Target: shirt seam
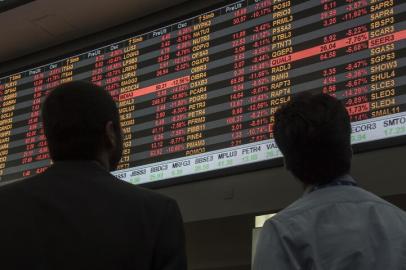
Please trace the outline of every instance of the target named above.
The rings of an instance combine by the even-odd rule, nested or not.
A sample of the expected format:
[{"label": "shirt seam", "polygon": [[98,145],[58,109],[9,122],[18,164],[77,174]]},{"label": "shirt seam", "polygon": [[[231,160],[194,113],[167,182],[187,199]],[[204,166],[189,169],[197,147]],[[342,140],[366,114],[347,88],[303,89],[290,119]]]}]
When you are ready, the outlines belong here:
[{"label": "shirt seam", "polygon": [[[289,220],[303,214],[311,211],[316,210],[321,207],[323,207],[330,204],[334,205],[339,204],[343,204],[354,203],[354,204],[374,203],[382,205],[384,205],[393,209],[398,210],[398,208],[397,207],[386,202],[383,202],[371,200],[366,200],[368,201],[346,201],[330,202],[319,205],[316,206],[310,209],[305,210],[300,212],[293,215],[289,215],[285,217],[285,218],[288,222]],[[279,223],[283,221],[284,218],[283,217],[278,217],[278,215],[276,215],[276,216],[272,218],[274,220],[279,222]],[[281,212],[281,216],[283,214],[285,214]]]}]

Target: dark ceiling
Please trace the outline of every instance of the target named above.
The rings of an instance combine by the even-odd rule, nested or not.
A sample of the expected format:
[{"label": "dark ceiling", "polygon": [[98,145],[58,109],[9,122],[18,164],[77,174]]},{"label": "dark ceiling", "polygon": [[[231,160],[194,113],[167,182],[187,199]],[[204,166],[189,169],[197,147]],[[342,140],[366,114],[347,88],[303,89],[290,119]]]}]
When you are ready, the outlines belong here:
[{"label": "dark ceiling", "polygon": [[0,13],[4,12],[8,10],[13,9],[17,7],[28,3],[33,1],[35,0],[0,0]]},{"label": "dark ceiling", "polygon": [[[178,4],[186,1],[184,0],[173,0],[169,1],[159,0],[72,0],[36,0],[6,11],[0,14],[0,35],[1,39],[0,48],[0,64],[42,50],[110,28],[123,24]],[[0,4],[5,2],[0,0]]]}]

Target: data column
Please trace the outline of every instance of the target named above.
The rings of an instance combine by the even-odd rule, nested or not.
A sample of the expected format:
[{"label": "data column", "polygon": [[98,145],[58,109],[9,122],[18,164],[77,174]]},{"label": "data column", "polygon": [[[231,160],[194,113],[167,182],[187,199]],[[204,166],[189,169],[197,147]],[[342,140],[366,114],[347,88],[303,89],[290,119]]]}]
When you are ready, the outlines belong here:
[{"label": "data column", "polygon": [[[321,0],[320,2],[322,6],[320,15],[321,23],[320,27],[324,27],[331,26],[337,24],[337,1],[329,1]],[[321,73],[323,78],[322,83],[322,93],[328,94],[332,96],[336,97],[337,87],[337,67],[322,69]],[[321,48],[320,52],[321,52],[319,59],[321,62],[337,56],[336,44],[335,43],[339,37],[337,33],[332,33],[332,34],[322,37]]]},{"label": "data column", "polygon": [[[358,59],[355,61],[345,61],[347,64],[343,67],[337,67],[337,72],[340,74],[344,74],[344,82],[337,85],[341,88],[345,89],[343,100],[352,121],[361,121],[369,118],[370,104],[368,94],[370,91],[369,87],[368,68],[368,40],[369,36],[368,31],[368,21],[364,23],[347,29],[337,34],[339,40],[345,39],[346,46],[342,49],[339,49],[337,57],[342,55],[351,56],[347,59]],[[344,5],[345,11],[344,15],[339,16],[339,21],[342,22],[351,21],[363,16],[368,17],[368,1],[359,1],[357,2],[350,2]],[[359,142],[363,138],[353,136],[353,141]],[[359,59],[355,56],[365,54],[365,57]],[[352,135],[361,135],[355,133]],[[339,43],[339,41],[334,43],[335,44]]]},{"label": "data column", "polygon": [[0,86],[0,108],[1,112],[0,119],[0,181],[4,180],[8,180],[3,176],[9,174],[8,170],[9,166],[9,158],[11,147],[12,142],[11,138],[14,125],[14,120],[16,107],[17,91],[18,85],[21,78],[21,74],[16,74],[4,79],[4,80]]},{"label": "data column", "polygon": [[290,60],[294,50],[292,45],[293,31],[292,25],[294,18],[292,12],[291,0],[285,1],[272,0],[272,23],[271,36],[272,34],[271,43],[272,41],[271,66],[270,103],[270,128],[272,129],[274,118],[274,114],[280,106],[290,101],[291,95],[291,90],[292,82],[290,74],[293,64]]},{"label": "data column", "polygon": [[[122,88],[128,87],[133,84],[131,79],[126,79],[122,80],[122,72],[124,64],[128,65],[128,61],[123,60],[124,56],[123,49],[119,44],[115,44],[108,47],[106,53],[104,54],[105,60],[104,59],[106,72],[104,73],[105,81],[105,89],[108,91],[115,101],[117,101]],[[102,55],[96,57],[96,64],[103,61]]]},{"label": "data column", "polygon": [[[370,13],[371,23],[370,21],[369,44],[371,57],[369,71],[370,69],[371,92],[370,96],[371,104],[371,112],[368,116],[373,118],[389,114],[395,114],[400,112],[400,107],[397,99],[400,89],[396,87],[395,77],[400,75],[397,70],[399,64],[397,60],[400,56],[395,49],[396,47],[394,35],[396,31],[403,29],[396,29],[395,25],[397,21],[394,12],[394,1],[383,1],[370,6]],[[390,133],[392,129],[388,129],[385,133]]]},{"label": "data column", "polygon": [[[370,39],[369,44],[371,55],[370,63],[371,83],[371,118],[397,114],[406,110],[406,103],[404,87],[405,82],[401,75],[406,74],[405,61],[403,56],[405,51],[404,45],[405,41],[397,42],[405,38],[406,34],[405,28],[401,26],[404,21],[404,12],[396,14],[395,1],[381,1],[370,6],[370,14],[371,18],[370,31]],[[383,122],[384,137],[398,136],[406,133],[406,127],[405,118],[399,115],[394,117],[389,121]]]},{"label": "data column", "polygon": [[[230,146],[237,146],[243,144],[243,138],[244,104],[244,100],[246,87],[245,83],[246,83],[245,73],[247,69],[246,67],[247,49],[247,30],[245,29],[232,34],[232,37],[230,46],[233,50],[233,77],[229,81],[233,92],[229,96],[228,105],[230,114],[226,121],[231,130],[231,135]],[[233,11],[233,25],[238,25],[247,20],[247,8],[242,6],[237,10]]]},{"label": "data column", "polygon": [[63,84],[74,81],[73,80],[73,78],[74,62],[70,59],[66,59],[68,60],[64,61],[63,65],[61,68],[61,79],[60,83]]},{"label": "data column", "polygon": [[[272,52],[271,37],[272,21],[267,22],[256,25],[253,29],[249,29],[252,55],[248,63],[249,67],[249,84],[250,88],[247,94],[249,120],[247,128],[247,143],[251,143],[265,140],[270,138],[270,110],[270,84],[272,81],[270,63]],[[262,14],[262,16],[271,16],[272,10],[272,5],[271,1],[263,1],[255,4],[254,14]],[[259,157],[255,151],[244,157],[245,160],[250,161],[254,161]]]},{"label": "data column", "polygon": [[[186,148],[188,112],[189,110],[188,106],[189,90],[190,88],[189,83],[184,84],[166,89],[164,94],[168,96],[167,111],[170,118],[170,122],[168,134],[168,145],[166,153],[172,156],[176,156],[181,155]],[[190,77],[190,73],[192,54],[192,25],[191,21],[186,21],[175,25],[173,41],[175,45],[173,61],[170,61],[174,73],[177,74],[177,78],[184,77],[185,74],[188,79]],[[183,174],[182,167],[177,168],[172,170],[172,176],[177,176]]]},{"label": "data column", "polygon": [[119,102],[118,98],[120,94],[132,91],[138,87],[137,83],[132,85],[130,76],[123,76],[127,70],[133,70],[132,63],[129,59],[124,60],[125,55],[124,48],[122,48],[121,44],[114,44],[101,51],[97,50],[94,54],[95,60],[94,72],[97,80],[102,80],[104,76],[104,89],[109,92],[113,99],[118,102],[119,113],[120,117],[120,123],[123,134],[123,148],[122,157],[116,169],[124,169],[129,167],[129,158],[131,143],[131,126],[135,123],[130,111],[133,105],[134,100]]},{"label": "data column", "polygon": [[214,13],[199,16],[196,22],[193,26],[193,30],[191,66],[192,74],[190,78],[190,88],[188,102],[188,114],[187,129],[186,156],[198,154],[206,152],[206,140],[203,135],[206,128],[206,102],[208,98],[207,87],[208,83],[207,69],[207,65],[210,61],[209,49],[211,45],[211,29]]},{"label": "data column", "polygon": [[61,84],[73,81],[73,76],[74,62],[77,61],[70,58],[62,62],[52,64],[42,69],[43,70],[42,75],[34,76],[37,80],[39,88],[34,88],[34,97],[31,109],[32,116],[28,125],[28,132],[35,133],[35,144],[30,146],[34,149],[32,174],[39,174],[45,171],[51,164],[51,159],[46,138],[45,135],[43,125],[39,118],[41,107],[41,105],[48,94]]},{"label": "data column", "polygon": [[[118,98],[118,94],[129,93],[127,92],[133,91],[139,88],[138,69],[138,57],[140,52],[138,48],[138,43],[141,39],[133,38],[128,40],[128,42],[123,50],[123,63],[122,67],[120,71],[121,77],[121,86],[119,93],[113,93],[114,98]],[[125,127],[122,128],[123,134],[123,150],[122,157],[118,166],[118,169],[128,168],[130,165],[131,145],[133,138],[131,126],[126,124],[128,120],[134,119],[135,104],[134,100],[130,100],[126,101],[119,101],[119,109],[120,119],[121,123],[125,123]],[[114,85],[117,82],[113,82]]]},{"label": "data column", "polygon": [[101,52],[103,51],[99,49],[94,51],[87,53],[85,59],[95,59],[95,63],[91,65],[91,75],[90,82],[101,87],[103,87],[104,86],[106,90],[110,92],[116,89],[120,85],[114,85],[114,89],[111,85],[108,85],[107,80],[103,85],[103,81],[104,79],[106,74],[103,72],[105,72],[104,68],[105,64],[105,55]]},{"label": "data column", "polygon": [[156,84],[152,86],[156,91],[152,92],[153,99],[148,102],[150,102],[149,106],[152,107],[154,112],[153,117],[153,128],[151,129],[152,141],[149,148],[149,158],[155,158],[165,154],[165,148],[167,145],[165,139],[165,132],[168,131],[166,125],[169,124],[169,120],[166,116],[166,103],[168,99],[167,92],[167,83],[162,81],[169,72],[170,68],[171,52],[172,39],[171,28],[167,27],[156,31],[152,31],[151,38],[159,39],[158,46],[158,57],[156,57],[154,63],[158,65],[158,69],[154,72],[157,79]]},{"label": "data column", "polygon": [[[5,143],[8,143],[9,139],[5,139],[6,136],[3,136],[3,131],[0,131],[0,178],[0,182],[4,172],[5,164],[6,159],[8,154],[8,148],[6,149],[7,148],[3,145],[5,145],[9,146]],[[5,86],[4,88],[3,80],[0,79],[0,121],[7,118],[6,116],[3,116],[2,105],[4,94]],[[0,129],[2,129],[2,126],[0,126]]]},{"label": "data column", "polygon": [[12,121],[14,113],[15,105],[8,97],[11,93],[12,94],[16,93],[17,82],[12,81],[5,78],[3,81],[0,81],[0,112],[1,110],[0,119],[0,182],[3,176],[6,165],[7,159],[9,152],[10,137],[11,133],[12,125]]},{"label": "data column", "polygon": [[[105,68],[104,66],[105,71],[103,75],[104,77],[104,88],[108,91],[115,101],[117,101],[118,95],[121,90],[122,89],[128,86],[125,80],[121,80],[122,72],[124,63],[123,62],[123,48],[121,48],[117,45],[112,45],[107,48],[105,54],[101,54],[95,57],[96,62],[95,66],[99,66],[103,67],[101,63],[105,63]],[[97,75],[100,76],[100,80],[102,75]]]},{"label": "data column", "polygon": [[[28,108],[27,113],[29,115],[26,124],[29,127],[25,134],[24,138],[25,148],[21,158],[21,164],[28,168],[22,172],[22,177],[27,177],[35,174],[35,168],[26,165],[33,163],[34,161],[36,147],[39,142],[40,128],[34,125],[39,123],[40,107],[41,100],[42,96],[45,96],[45,74],[43,69],[39,68],[34,70],[30,70],[28,73],[29,78],[32,78],[33,82],[33,96],[30,95],[32,102]],[[43,142],[45,150],[40,146],[40,152],[47,152],[46,141]]]}]

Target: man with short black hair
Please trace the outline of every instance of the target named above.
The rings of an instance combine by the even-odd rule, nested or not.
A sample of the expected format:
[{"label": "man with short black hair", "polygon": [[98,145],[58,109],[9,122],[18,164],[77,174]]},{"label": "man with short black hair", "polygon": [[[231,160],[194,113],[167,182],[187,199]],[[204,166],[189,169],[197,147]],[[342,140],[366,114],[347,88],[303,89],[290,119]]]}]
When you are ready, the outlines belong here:
[{"label": "man with short black hair", "polygon": [[266,270],[270,269],[285,270],[290,269],[337,270],[406,269],[406,214],[395,206],[362,189],[353,178],[349,175],[352,155],[351,140],[351,125],[347,111],[340,101],[328,95],[303,93],[294,96],[290,102],[283,106],[276,112],[273,132],[276,143],[284,156],[285,166],[303,185],[305,190],[304,195],[291,205],[266,222],[260,236],[254,261],[254,270]]},{"label": "man with short black hair", "polygon": [[51,157],[54,162],[69,160],[89,160],[96,161],[108,170],[115,170],[122,154],[122,139],[119,115],[117,107],[111,96],[101,88],[92,84],[80,81],[65,84],[52,91],[43,104],[42,111],[43,125]]},{"label": "man with short black hair", "polygon": [[186,270],[186,262],[184,236],[182,219],[176,202],[169,198],[122,181],[112,176],[109,171],[115,170],[121,156],[122,148],[122,137],[117,107],[110,94],[98,86],[79,81],[62,85],[51,92],[44,102],[42,110],[44,130],[47,138],[50,154],[54,164],[42,174],[4,186],[0,188],[0,233],[0,269],[93,269]]}]

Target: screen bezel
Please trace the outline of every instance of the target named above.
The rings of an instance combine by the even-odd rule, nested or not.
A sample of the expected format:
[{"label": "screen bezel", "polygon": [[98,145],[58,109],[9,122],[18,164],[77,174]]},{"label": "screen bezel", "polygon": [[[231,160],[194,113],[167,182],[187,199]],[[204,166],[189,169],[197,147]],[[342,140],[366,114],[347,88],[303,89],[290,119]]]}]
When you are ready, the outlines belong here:
[{"label": "screen bezel", "polygon": [[[134,24],[148,18],[156,18],[157,23],[151,26],[138,29],[135,31],[113,38],[104,39],[98,42],[90,42],[85,46],[78,49],[67,52],[53,57],[44,58],[34,64],[29,64],[0,74],[0,78],[9,76],[19,72],[31,69],[37,67],[50,64],[57,61],[93,50],[100,47],[107,46],[114,43],[164,27],[168,25],[194,17],[232,3],[239,2],[234,0],[223,0],[221,1],[206,1],[210,2],[202,8],[196,8],[190,1],[153,13],[132,21],[128,23],[119,25],[99,32],[54,46],[31,54],[26,57],[38,55],[44,53],[48,50],[56,49],[61,46],[66,46],[85,41],[89,36],[93,36],[102,33],[118,31],[123,25]],[[279,167],[283,167],[283,158],[277,158],[269,160],[261,161],[243,165],[232,166],[205,172],[198,173],[140,184],[136,185],[147,188],[156,189],[182,184],[230,176],[238,174]],[[406,144],[406,135],[399,136],[356,144],[352,146],[354,155],[356,154],[404,145]],[[170,10],[184,9],[188,10],[182,15],[176,15],[171,19],[162,18],[164,13]],[[5,62],[6,63],[17,61],[25,57],[22,57]]]}]

